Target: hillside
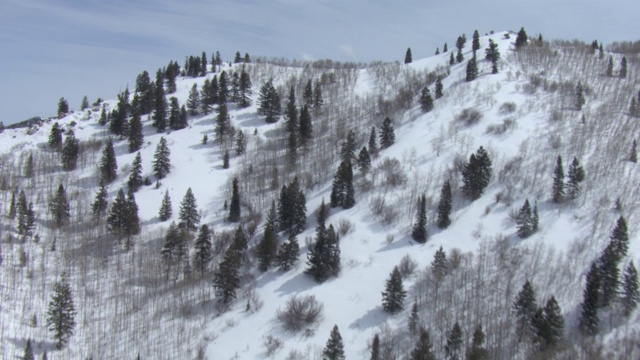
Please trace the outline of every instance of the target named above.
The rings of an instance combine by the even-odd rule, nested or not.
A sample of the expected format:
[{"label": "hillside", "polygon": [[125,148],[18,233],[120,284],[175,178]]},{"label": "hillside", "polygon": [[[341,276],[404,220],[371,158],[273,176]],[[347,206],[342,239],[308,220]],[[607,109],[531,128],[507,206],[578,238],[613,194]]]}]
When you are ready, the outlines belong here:
[{"label": "hillside", "polygon": [[[638,262],[640,251],[637,205],[640,201],[638,165],[628,160],[640,130],[637,114],[630,114],[629,105],[640,89],[638,55],[626,55],[629,70],[624,78],[617,76],[622,54],[600,53],[582,42],[531,40],[527,46],[515,50],[515,33],[501,32],[480,37],[477,80],[465,81],[468,60],[473,57],[470,38],[462,50],[464,61],[449,65],[453,44],[448,52],[403,64],[379,63],[364,65],[328,61],[296,62],[256,59],[249,63],[224,63],[202,76],[177,76],[176,91],[165,96],[186,105],[193,85],[200,89],[215,76],[246,71],[252,82],[251,106],[227,105],[232,126],[246,137],[246,152],[237,155],[234,139],[214,142],[219,105],[210,114],[189,115],[187,129],[156,132],[151,114],[142,114],[144,141],[140,151],[146,184],[135,195],[142,232],[132,237],[130,249],[108,230],[106,216],[93,220],[91,206],[101,183],[98,167],[107,139],[113,139],[118,168],[116,180],[107,186],[110,204],[127,182],[136,153],[130,152],[127,138],[109,133],[110,124],[99,125],[102,107],[107,114],[118,108],[118,98],[24,129],[8,129],[0,134],[2,240],[0,274],[1,358],[20,358],[30,338],[38,358],[46,348],[49,359],[175,358],[240,359],[319,359],[334,325],[338,325],[348,359],[369,359],[371,339],[378,333],[385,358],[406,359],[418,338],[409,332],[408,319],[415,303],[418,324],[428,330],[436,358],[444,358],[448,333],[457,321],[462,329],[463,349],[470,345],[475,325],[482,324],[486,336],[484,344],[492,359],[535,358],[534,344],[518,339],[512,305],[525,280],[531,281],[540,307],[552,296],[558,301],[565,324],[563,341],[555,349],[558,358],[638,358],[638,310],[624,317],[620,300],[598,311],[600,322],[596,336],[585,336],[578,330],[587,272],[603,251],[620,216],[628,223],[629,248],[618,264],[621,276],[628,264]],[[386,117],[392,120],[396,142],[373,157],[370,171],[363,173],[354,166],[355,207],[331,207],[326,223],[334,226],[339,236],[341,274],[320,284],[305,273],[307,256],[316,236],[317,210],[323,201],[329,205],[334,177],[340,163],[342,145],[353,131],[357,151],[368,145],[372,126],[378,134]],[[278,204],[282,185],[289,186],[296,176],[306,200],[306,227],[297,236],[300,248],[297,265],[285,272],[273,266],[264,273],[258,270],[255,255],[272,202]],[[312,114],[313,136],[307,144],[298,146],[295,161],[291,160],[285,119],[269,125],[258,112],[261,86],[271,79],[285,111],[291,88],[300,109],[308,80],[320,86],[325,104]],[[191,271],[196,231],[187,236],[188,257],[168,268],[161,254],[170,224],[179,221],[180,204],[189,187],[193,192],[202,222],[212,228],[214,257],[203,274]],[[77,311],[75,333],[63,350],[57,350],[46,327],[47,308],[54,286],[64,271],[68,275]],[[236,300],[222,305],[211,283],[240,224],[249,243]],[[320,321],[295,332],[285,330],[275,317],[292,296],[314,296],[324,309]],[[481,146],[488,152],[493,170],[488,186],[475,201],[462,191],[464,165]],[[558,155],[562,158],[566,174],[574,157],[585,170],[580,193],[558,204],[552,200],[552,181]],[[77,170],[64,171],[59,154],[47,144],[53,123],[74,132],[81,146]],[[17,221],[8,217],[11,197],[21,189],[36,211],[35,229],[29,236],[19,236]],[[401,266],[406,297],[403,310],[389,315],[381,306],[386,281],[396,264]],[[514,218],[526,200],[537,207],[540,229],[525,239],[519,238]],[[48,207],[60,184],[65,187],[71,210],[69,225],[57,227]],[[452,185],[451,225],[443,230],[436,225],[441,188],[447,179]],[[161,180],[153,175],[154,154],[162,136],[170,147],[171,172]],[[428,239],[424,245],[412,239],[420,195],[425,194]],[[430,112],[423,111],[418,100],[425,85],[434,96],[436,79],[441,77],[444,91]],[[242,213],[240,223],[228,222],[233,177],[238,179]],[[431,264],[440,246],[448,256],[447,276],[436,277]],[[483,55],[491,38],[498,46],[501,57],[496,75]],[[161,222],[158,214],[165,191],[172,199],[173,217]],[[582,86],[585,102],[579,111],[576,105],[576,88]],[[611,56],[616,77],[605,74]],[[26,174],[29,155],[33,156],[33,174]],[[229,169],[222,167],[225,150],[230,154]],[[289,234],[280,231],[277,241],[284,242]]]}]

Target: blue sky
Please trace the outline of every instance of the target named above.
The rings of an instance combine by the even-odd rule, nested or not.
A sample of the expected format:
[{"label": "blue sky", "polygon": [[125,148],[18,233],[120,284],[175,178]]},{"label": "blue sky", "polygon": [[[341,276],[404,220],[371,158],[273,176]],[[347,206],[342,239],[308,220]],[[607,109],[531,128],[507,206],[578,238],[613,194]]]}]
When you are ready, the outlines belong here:
[{"label": "blue sky", "polygon": [[401,1],[329,0],[304,1],[288,0],[189,0],[185,1],[167,0],[1,0],[0,5],[0,99],[0,120],[7,124],[35,116],[55,115],[58,99],[65,96],[73,110],[78,108],[84,94],[93,102],[97,97],[112,98],[127,86],[133,87],[136,75],[145,70],[151,73],[175,59],[183,64],[185,56],[220,51],[223,60],[231,60],[236,51],[254,56],[260,55],[301,59],[330,59],[348,61],[402,60],[407,47],[411,47],[414,59],[429,56],[446,41],[452,46],[457,36],[465,32],[469,38],[475,28],[482,34],[492,31],[517,30],[523,25],[530,35],[542,33],[545,38],[579,39],[590,42],[594,39],[607,43],[620,40],[640,40],[640,7],[635,0],[545,0],[531,1],[495,0],[490,2],[457,0],[405,0]]}]

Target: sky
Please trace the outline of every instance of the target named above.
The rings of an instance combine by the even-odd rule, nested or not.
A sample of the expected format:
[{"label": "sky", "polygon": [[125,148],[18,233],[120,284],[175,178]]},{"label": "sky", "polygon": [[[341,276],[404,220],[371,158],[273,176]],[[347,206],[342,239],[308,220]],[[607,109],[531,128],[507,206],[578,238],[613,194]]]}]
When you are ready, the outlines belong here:
[{"label": "sky", "polygon": [[97,98],[113,98],[126,87],[134,88],[136,76],[144,70],[152,74],[171,60],[177,60],[181,66],[186,56],[219,51],[223,60],[232,60],[236,51],[254,56],[282,57],[292,59],[327,59],[362,62],[403,60],[407,48],[411,47],[414,59],[428,57],[446,42],[452,47],[458,35],[465,33],[468,39],[476,28],[482,34],[494,31],[526,29],[529,35],[542,34],[545,39],[577,39],[589,42],[595,39],[606,44],[615,41],[640,40],[640,9],[635,0],[541,0],[528,2],[507,0],[481,1],[455,0],[440,1],[426,0],[319,0],[313,1],[291,0],[108,0],[1,0],[0,8],[0,121],[10,124],[35,116],[54,116],[61,96],[68,100],[71,109],[78,109],[85,94],[91,103]]}]

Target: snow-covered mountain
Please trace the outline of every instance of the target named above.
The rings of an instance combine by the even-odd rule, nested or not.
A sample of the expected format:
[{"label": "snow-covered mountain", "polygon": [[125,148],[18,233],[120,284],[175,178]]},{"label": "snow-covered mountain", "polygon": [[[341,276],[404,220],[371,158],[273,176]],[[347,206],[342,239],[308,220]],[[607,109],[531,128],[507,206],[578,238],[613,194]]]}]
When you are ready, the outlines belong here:
[{"label": "snow-covered mountain", "polygon": [[[27,128],[1,132],[2,262],[0,266],[2,358],[22,357],[27,339],[31,339],[37,358],[46,350],[50,359],[100,358],[221,359],[320,359],[332,328],[338,326],[348,359],[370,359],[372,338],[378,333],[385,358],[406,358],[417,343],[408,326],[412,311],[418,324],[428,330],[436,358],[444,358],[448,334],[456,321],[462,329],[463,348],[470,346],[474,329],[481,323],[486,336],[484,345],[492,359],[533,358],[534,346],[518,339],[512,305],[525,280],[531,281],[540,307],[553,295],[561,309],[565,324],[563,341],[554,349],[567,358],[638,358],[638,311],[624,317],[620,301],[599,310],[598,334],[590,338],[579,332],[586,273],[607,245],[616,222],[622,215],[628,224],[629,250],[619,263],[620,273],[640,255],[637,216],[639,165],[629,160],[640,123],[628,106],[640,89],[637,54],[626,54],[627,76],[618,76],[623,55],[597,51],[585,43],[532,40],[522,48],[514,49],[515,33],[499,32],[480,37],[477,80],[467,81],[467,63],[473,56],[471,38],[462,50],[464,61],[449,63],[456,49],[406,64],[377,63],[365,66],[327,61],[305,63],[259,60],[246,64],[225,64],[201,77],[178,77],[176,93],[166,95],[185,105],[194,84],[199,88],[219,74],[247,71],[253,84],[252,105],[244,108],[228,104],[232,126],[246,135],[246,153],[237,156],[232,143],[220,145],[213,142],[217,112],[189,116],[186,129],[157,133],[151,115],[142,115],[144,143],[140,151],[144,175],[151,181],[135,193],[141,229],[128,250],[108,232],[105,220],[93,221],[90,207],[99,188],[98,166],[110,128],[99,124],[102,106],[109,112],[116,108],[117,99]],[[250,259],[263,235],[265,221],[273,200],[277,205],[281,188],[297,177],[306,199],[306,229],[296,236],[300,245],[299,263],[286,273],[274,267],[263,273],[253,263],[245,268],[236,301],[221,307],[211,282],[238,225],[227,221],[232,178],[239,179],[243,229],[248,238]],[[317,209],[323,201],[328,204],[343,142],[354,132],[358,150],[367,145],[372,127],[378,132],[385,117],[392,119],[396,142],[373,157],[369,173],[354,170],[355,204],[351,209],[331,208],[327,221],[340,233],[341,274],[320,284],[304,273],[308,252],[314,241]],[[206,274],[169,272],[160,254],[170,222],[177,221],[181,201],[189,187],[195,196],[202,222],[214,230],[214,258]],[[324,107],[312,115],[313,139],[299,150],[295,165],[288,162],[285,120],[269,125],[258,112],[260,87],[271,78],[284,106],[293,87],[298,107],[308,80],[321,85]],[[47,309],[54,285],[64,271],[68,274],[77,311],[75,333],[63,350],[57,350],[46,327]],[[323,307],[321,319],[297,332],[287,331],[275,317],[292,297],[313,296]],[[474,201],[461,191],[464,165],[481,146],[488,151],[493,170],[489,185]],[[552,181],[558,155],[567,171],[574,157],[585,170],[580,194],[561,203],[552,202]],[[60,166],[60,154],[49,147],[48,138],[54,122],[73,131],[82,144],[77,170],[67,172]],[[32,236],[18,236],[15,221],[8,217],[11,198],[18,188],[35,207],[36,226]],[[407,295],[402,311],[391,314],[382,310],[382,293],[393,267],[400,266]],[[118,178],[108,186],[109,202],[126,186],[135,153],[130,153],[127,138],[113,137],[118,167]],[[48,206],[60,183],[67,189],[72,221],[68,226],[55,227]],[[526,200],[538,209],[540,230],[525,239],[518,237],[515,218]],[[453,187],[452,225],[442,230],[435,225],[441,186],[448,179]],[[155,148],[162,137],[168,141],[172,168],[167,177],[156,182],[152,172]],[[422,245],[411,237],[421,194],[426,195],[428,240]],[[433,96],[435,79],[442,78],[443,94],[428,113],[420,109],[420,91],[427,85]],[[435,277],[431,264],[441,246],[448,258],[447,276]],[[497,44],[501,55],[496,75],[484,55],[490,39]],[[166,191],[173,201],[173,217],[161,222],[157,214]],[[34,176],[24,175],[29,154],[34,158]],[[578,111],[576,88],[581,87],[585,102]],[[222,168],[225,149],[231,153],[229,169]],[[614,65],[614,76],[606,76],[610,57]],[[187,242],[192,257],[194,239]],[[289,236],[279,232],[280,243]]]}]

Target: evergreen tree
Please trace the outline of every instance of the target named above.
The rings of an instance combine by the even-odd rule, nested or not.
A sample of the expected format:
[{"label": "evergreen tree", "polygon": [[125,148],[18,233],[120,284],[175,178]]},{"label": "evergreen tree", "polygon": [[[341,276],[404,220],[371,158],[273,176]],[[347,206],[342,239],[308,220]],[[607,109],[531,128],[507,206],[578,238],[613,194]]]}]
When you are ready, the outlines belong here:
[{"label": "evergreen tree", "polygon": [[456,60],[459,64],[460,63],[464,60],[464,56],[461,50],[458,50],[456,54]]},{"label": "evergreen tree", "polygon": [[155,175],[157,179],[163,179],[166,175],[170,173],[171,164],[170,163],[170,150],[167,143],[166,139],[162,136],[159,141],[154,154],[153,169]]},{"label": "evergreen tree", "polygon": [[405,54],[404,64],[408,64],[412,62],[412,55],[411,48],[408,48]]},{"label": "evergreen tree", "polygon": [[34,360],[34,356],[33,349],[31,343],[31,339],[28,339],[26,343],[22,360]]},{"label": "evergreen tree", "polygon": [[583,88],[580,81],[576,87],[575,98],[575,104],[576,110],[580,111],[585,103],[586,102]]},{"label": "evergreen tree", "polygon": [[75,170],[77,166],[77,162],[79,154],[79,140],[75,136],[74,131],[70,130],[67,135],[62,150],[62,166],[64,170],[68,171]]},{"label": "evergreen tree", "polygon": [[625,78],[627,75],[628,69],[627,60],[625,56],[623,56],[620,67],[619,72],[619,77],[621,78]]},{"label": "evergreen tree", "polygon": [[468,82],[475,80],[478,76],[478,69],[477,65],[476,56],[474,55],[468,62],[466,68],[466,76],[465,80]]},{"label": "evergreen tree", "polygon": [[63,117],[68,113],[69,113],[69,108],[68,101],[63,97],[62,97],[59,99],[57,111],[58,118],[62,118]]},{"label": "evergreen tree", "polygon": [[581,192],[581,188],[580,183],[585,179],[585,173],[583,168],[575,157],[574,157],[573,161],[568,170],[567,193],[568,197],[573,200],[577,198]]},{"label": "evergreen tree", "polygon": [[12,193],[10,203],[8,215],[9,218],[13,220],[14,219],[15,219],[17,213],[16,206],[16,195],[17,189],[15,189]]},{"label": "evergreen tree", "polygon": [[313,90],[312,83],[311,79],[308,79],[303,92],[303,104],[310,108],[313,107]]},{"label": "evergreen tree", "polygon": [[421,109],[425,112],[429,112],[434,109],[432,108],[434,107],[433,103],[433,99],[429,90],[428,87],[424,87],[421,93],[420,100]]},{"label": "evergreen tree", "polygon": [[117,177],[117,162],[113,145],[112,139],[110,137],[103,151],[103,152],[99,168],[102,181],[108,184],[114,181]]},{"label": "evergreen tree", "polygon": [[219,104],[224,104],[228,101],[229,95],[229,82],[228,77],[225,71],[223,70],[220,75],[218,83],[218,98]]},{"label": "evergreen tree", "polygon": [[447,360],[463,360],[463,355],[462,348],[463,344],[462,331],[460,327],[458,322],[456,321],[451,330],[448,334],[446,343],[445,348],[445,356]]},{"label": "evergreen tree", "polygon": [[528,36],[523,26],[518,33],[515,42],[515,46],[517,49],[527,45],[528,41]]},{"label": "evergreen tree", "polygon": [[477,30],[475,30],[472,37],[472,50],[474,53],[474,55],[476,51],[480,49],[479,34]]},{"label": "evergreen tree", "polygon": [[196,231],[198,226],[200,222],[200,215],[198,211],[196,199],[190,187],[188,189],[181,203],[179,214],[179,227],[187,230],[188,231]]},{"label": "evergreen tree", "polygon": [[442,97],[443,95],[443,87],[442,82],[440,77],[437,77],[435,85],[435,99],[438,99]]},{"label": "evergreen tree", "polygon": [[237,72],[234,72],[231,76],[231,87],[230,92],[231,96],[230,97],[230,101],[234,103],[238,103],[240,98],[239,81],[239,76]]},{"label": "evergreen tree", "polygon": [[448,227],[451,223],[450,216],[452,209],[452,192],[450,182],[448,178],[444,183],[441,189],[440,198],[438,205],[437,225],[440,229],[444,229]]},{"label": "evergreen tree", "polygon": [[412,238],[416,241],[420,243],[425,243],[427,240],[427,228],[426,205],[426,197],[423,193],[419,198],[418,203],[418,207],[416,217],[416,221],[414,224],[412,232]]},{"label": "evergreen tree", "polygon": [[371,346],[371,351],[370,360],[382,360],[382,356],[380,352],[380,344],[379,335],[375,333]]},{"label": "evergreen tree", "polygon": [[241,217],[241,205],[240,194],[238,185],[238,181],[235,176],[232,182],[232,196],[230,204],[229,211],[228,221],[233,222],[239,222]]},{"label": "evergreen tree", "polygon": [[418,303],[417,298],[416,298],[412,306],[410,314],[408,320],[408,326],[409,332],[410,334],[415,336],[417,333],[420,327],[420,318],[418,308]]},{"label": "evergreen tree", "polygon": [[544,308],[539,308],[534,315],[531,321],[534,331],[535,331],[536,341],[542,349],[546,349],[555,345],[563,338],[565,324],[562,312],[554,296],[552,296],[547,302]]},{"label": "evergreen tree", "polygon": [[161,252],[162,261],[167,265],[167,278],[168,279],[172,267],[181,263],[181,262],[187,253],[185,233],[178,228],[174,221],[170,226],[165,235],[164,242]]},{"label": "evergreen tree", "polygon": [[126,216],[126,220],[124,230],[124,234],[127,239],[126,246],[128,250],[130,246],[131,236],[140,234],[140,224],[138,212],[139,209],[136,202],[134,193],[129,192],[127,197]]},{"label": "evergreen tree", "polygon": [[230,166],[229,158],[229,154],[228,150],[225,150],[223,156],[223,166],[222,164],[223,169],[228,169]]},{"label": "evergreen tree", "polygon": [[258,244],[256,250],[256,256],[258,259],[258,266],[259,270],[263,272],[268,270],[272,263],[276,258],[278,247],[278,243],[276,235],[274,230],[271,224],[267,223],[265,227],[264,233],[262,239]]},{"label": "evergreen tree", "polygon": [[618,260],[614,248],[611,243],[604,249],[604,250],[597,262],[598,266],[600,281],[600,307],[608,307],[617,296],[620,283],[619,272],[617,265],[618,265]]},{"label": "evergreen tree", "polygon": [[492,65],[492,74],[497,74],[498,72],[498,67],[497,65],[500,58],[500,54],[498,46],[492,39],[489,39],[489,46],[485,51],[485,59],[491,61]]},{"label": "evergreen tree", "polygon": [[466,37],[463,33],[463,35],[459,36],[456,41],[456,48],[460,51],[463,49],[466,42]]},{"label": "evergreen tree", "polygon": [[213,282],[215,289],[216,295],[223,304],[227,304],[236,298],[236,291],[240,286],[240,274],[239,270],[241,262],[240,256],[241,256],[235,248],[233,243],[225,253],[225,254],[217,270],[214,274]]},{"label": "evergreen tree", "polygon": [[629,242],[629,238],[626,221],[624,217],[620,216],[617,221],[614,229],[610,237],[610,242],[617,263],[627,255]]},{"label": "evergreen tree", "polygon": [[59,125],[57,122],[52,125],[49,136],[48,141],[49,146],[53,149],[56,150],[60,149],[62,147],[63,141],[62,136],[63,130]]},{"label": "evergreen tree", "polygon": [[301,109],[300,113],[299,122],[299,127],[300,138],[303,145],[305,145],[308,141],[312,139],[313,135],[313,126],[311,120],[311,116],[307,105],[305,104]]},{"label": "evergreen tree", "polygon": [[317,282],[322,283],[331,276],[337,276],[339,272],[339,256],[340,256],[338,239],[336,233],[330,234],[331,227],[327,229],[326,224],[326,220],[329,210],[323,201],[317,213],[317,221],[315,241],[309,248],[307,255],[307,268],[304,273],[312,276]]},{"label": "evergreen tree", "polygon": [[588,335],[595,335],[598,331],[599,321],[598,312],[598,308],[600,304],[600,290],[601,282],[599,274],[599,270],[596,263],[594,262],[586,276],[586,286],[583,292],[583,301],[580,308],[582,308],[579,321],[579,327],[583,334]]},{"label": "evergreen tree", "polygon": [[443,249],[441,245],[438,250],[435,252],[433,261],[431,263],[431,270],[434,277],[438,284],[448,273],[448,263],[445,251]]},{"label": "evergreen tree", "polygon": [[289,133],[297,131],[298,118],[298,114],[296,104],[294,87],[292,85],[289,92],[289,97],[287,102],[284,116],[286,124],[286,129]]},{"label": "evergreen tree", "polygon": [[436,358],[432,351],[432,347],[430,339],[429,334],[424,328],[420,328],[420,335],[413,350],[411,352],[409,358],[411,360],[435,360]]},{"label": "evergreen tree", "polygon": [[238,105],[243,108],[250,106],[252,102],[251,99],[251,93],[252,95],[251,87],[252,85],[249,74],[245,70],[243,66],[239,81],[239,94]]},{"label": "evergreen tree", "polygon": [[212,234],[208,226],[205,224],[201,226],[195,241],[194,246],[195,250],[193,262],[195,270],[200,272],[201,275],[203,275],[207,269],[213,257],[212,238]]},{"label": "evergreen tree", "polygon": [[80,110],[84,111],[85,110],[88,108],[89,108],[89,104],[87,96],[85,95],[82,99],[80,107]]},{"label": "evergreen tree", "polygon": [[518,294],[512,306],[513,311],[516,317],[516,331],[519,341],[522,341],[524,337],[528,337],[533,334],[532,319],[538,308],[536,301],[536,298],[534,290],[529,281],[527,280]]},{"label": "evergreen tree", "polygon": [[144,142],[144,136],[142,130],[143,127],[141,121],[140,117],[138,113],[134,113],[130,121],[129,126],[129,132],[128,136],[129,144],[129,152],[135,152],[141,149]]},{"label": "evergreen tree", "polygon": [[482,194],[484,190],[488,185],[491,177],[492,171],[491,161],[487,153],[482,146],[476,151],[476,154],[471,154],[469,161],[465,166],[462,172],[463,180],[463,192],[474,200],[479,198]]},{"label": "evergreen tree", "polygon": [[33,154],[29,152],[29,155],[26,161],[24,168],[24,174],[25,178],[33,178],[35,169],[34,171],[35,166],[34,163]]},{"label": "evergreen tree", "polygon": [[621,302],[624,310],[624,315],[628,317],[636,308],[640,299],[640,292],[638,284],[638,273],[632,261],[626,268],[623,277],[623,281],[622,285],[623,289],[621,298]]},{"label": "evergreen tree", "polygon": [[155,109],[154,109],[152,126],[153,125],[158,133],[164,132],[166,130],[167,122],[167,105],[164,88],[164,76],[161,70],[158,70],[156,77]]},{"label": "evergreen tree", "polygon": [[200,94],[198,90],[197,85],[198,84],[194,83],[189,93],[189,96],[187,100],[187,109],[189,110],[189,114],[193,116],[197,115],[198,111],[201,107],[200,100]]},{"label": "evergreen tree", "polygon": [[375,127],[372,127],[371,130],[369,139],[368,144],[368,148],[370,155],[375,156],[377,155],[378,151],[377,138],[376,131]]},{"label": "evergreen tree", "polygon": [[285,271],[289,270],[298,262],[299,250],[299,245],[297,240],[294,234],[291,234],[288,239],[288,240],[282,243],[279,248],[275,259],[278,266],[280,270]]},{"label": "evergreen tree", "polygon": [[245,153],[246,147],[246,141],[244,133],[240,128],[237,132],[236,139],[236,148],[235,146],[236,151],[236,155],[242,155]]},{"label": "evergreen tree", "polygon": [[352,162],[343,160],[341,163],[332,183],[331,200],[331,206],[334,207],[340,206],[345,209],[349,209],[355,205],[355,191],[353,185],[353,173],[351,163]]},{"label": "evergreen tree", "polygon": [[471,345],[467,349],[466,356],[466,360],[488,360],[489,356],[488,352],[484,346],[485,335],[480,324],[479,324],[474,331]]},{"label": "evergreen tree", "polygon": [[215,102],[215,94],[212,90],[211,82],[209,79],[205,79],[200,94],[200,109],[202,113],[206,115],[210,113]]},{"label": "evergreen tree", "polygon": [[172,217],[172,207],[171,200],[169,196],[168,190],[166,190],[163,198],[159,212],[159,217],[160,221],[165,221]]},{"label": "evergreen tree", "polygon": [[389,278],[386,282],[385,290],[382,294],[382,306],[384,310],[390,313],[395,313],[401,311],[404,307],[404,301],[406,297],[406,292],[404,289],[400,272],[397,266],[395,266],[391,273]]},{"label": "evergreen tree", "polygon": [[558,155],[555,168],[554,169],[553,182],[552,195],[552,199],[554,203],[559,203],[563,201],[565,193],[565,187],[564,178],[565,176],[563,168],[562,159],[560,155]]},{"label": "evergreen tree", "polygon": [[121,188],[112,204],[107,220],[109,231],[114,234],[119,238],[125,235],[125,229],[127,225],[128,208],[128,204],[123,190]]},{"label": "evergreen tree", "polygon": [[131,166],[130,174],[127,183],[128,188],[130,192],[134,192],[138,191],[143,184],[142,171],[142,161],[140,152],[138,152]]},{"label": "evergreen tree", "polygon": [[26,204],[26,197],[23,190],[21,192],[18,201],[18,215],[17,213],[18,219],[17,229],[19,235],[28,236],[32,234],[32,232],[35,227],[35,212],[33,209],[33,203]]},{"label": "evergreen tree", "polygon": [[154,97],[154,86],[150,79],[149,74],[146,70],[137,76],[136,80],[136,84],[135,91],[139,94],[141,99],[139,107],[137,113],[142,114],[147,114],[151,111],[153,107]]},{"label": "evergreen tree", "polygon": [[324,104],[321,85],[320,86],[320,82],[316,81],[314,88],[313,94],[314,98],[313,103],[313,109],[316,116],[319,114]]},{"label": "evergreen tree", "polygon": [[391,119],[388,117],[386,117],[383,122],[381,129],[380,136],[380,148],[385,149],[389,147],[395,143],[395,135],[394,130]]},{"label": "evergreen tree", "polygon": [[[453,51],[452,53],[451,51],[449,61],[449,65],[454,65],[455,63],[455,59]],[[463,55],[459,52],[457,52],[460,54],[461,57]]]},{"label": "evergreen tree", "polygon": [[448,44],[445,42],[443,46],[443,53],[449,52],[448,51]]},{"label": "evergreen tree", "polygon": [[95,200],[92,204],[92,214],[94,221],[98,221],[102,219],[108,207],[108,194],[105,183],[101,183],[99,191],[96,194]]},{"label": "evergreen tree", "polygon": [[358,167],[362,174],[367,174],[371,167],[371,159],[368,151],[366,146],[364,146],[361,150],[358,155],[358,159],[357,161]]},{"label": "evergreen tree", "polygon": [[215,139],[218,144],[222,144],[226,142],[231,134],[232,129],[231,126],[230,118],[226,104],[227,103],[220,103],[217,109],[218,113],[216,117],[216,124],[214,130],[215,135]]},{"label": "evergreen tree", "polygon": [[60,184],[57,190],[56,194],[50,203],[49,206],[50,211],[56,225],[56,227],[61,227],[65,225],[69,222],[70,216],[70,208],[68,200],[64,186]]},{"label": "evergreen tree", "polygon": [[323,351],[322,358],[324,360],[344,360],[345,358],[343,341],[338,328],[335,324],[325,347]]},{"label": "evergreen tree", "polygon": [[534,231],[533,230],[533,222],[532,211],[528,199],[526,199],[524,205],[521,207],[515,220],[517,227],[517,232],[519,237],[524,239],[532,235]]},{"label": "evergreen tree", "polygon": [[53,338],[56,342],[56,348],[60,349],[67,344],[71,336],[74,334],[76,309],[75,309],[72,290],[65,273],[63,273],[60,280],[55,283],[52,296],[48,306],[47,315],[47,327],[52,334]]},{"label": "evergreen tree", "polygon": [[278,218],[279,230],[284,231],[289,231],[297,235],[306,229],[306,199],[299,187],[299,182],[296,176],[289,184],[289,186],[283,185],[280,194],[278,205]]},{"label": "evergreen tree", "polygon": [[42,359],[40,360],[48,360],[47,354],[47,350],[45,349],[43,352]]},{"label": "evergreen tree", "polygon": [[613,75],[613,58],[611,55],[608,60],[607,68],[606,70],[606,74],[608,77],[612,77]]},{"label": "evergreen tree", "polygon": [[277,91],[273,85],[271,79],[261,86],[259,97],[259,103],[258,114],[265,116],[265,121],[268,123],[273,123],[277,122],[281,111],[280,98]]}]

